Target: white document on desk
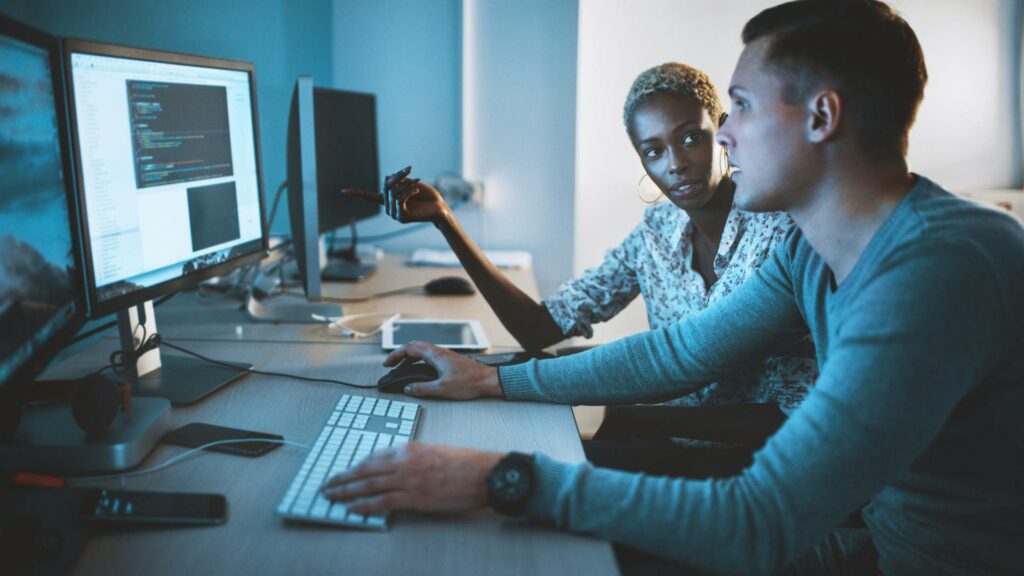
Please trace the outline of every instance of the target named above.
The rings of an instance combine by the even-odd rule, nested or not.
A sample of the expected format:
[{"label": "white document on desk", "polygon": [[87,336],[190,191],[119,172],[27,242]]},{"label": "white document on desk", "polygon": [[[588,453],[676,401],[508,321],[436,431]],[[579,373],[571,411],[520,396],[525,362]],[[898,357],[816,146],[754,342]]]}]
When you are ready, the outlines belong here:
[{"label": "white document on desk", "polygon": [[[462,267],[453,250],[416,249],[407,260],[407,264],[411,266],[456,267]],[[484,252],[488,259],[498,268],[528,268],[532,266],[532,254],[526,251],[514,250],[485,250]]]}]

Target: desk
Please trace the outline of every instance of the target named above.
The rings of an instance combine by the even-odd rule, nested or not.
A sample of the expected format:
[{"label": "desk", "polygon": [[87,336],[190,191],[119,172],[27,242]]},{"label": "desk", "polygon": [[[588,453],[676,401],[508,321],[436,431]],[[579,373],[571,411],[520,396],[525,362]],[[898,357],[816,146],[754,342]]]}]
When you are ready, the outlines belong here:
[{"label": "desk", "polygon": [[[560,574],[614,575],[617,567],[608,543],[523,521],[503,518],[489,511],[455,516],[430,516],[402,513],[393,517],[390,531],[378,533],[287,523],[275,515],[275,508],[306,454],[288,445],[255,459],[209,452],[154,474],[125,479],[126,489],[225,493],[229,503],[229,523],[219,527],[154,529],[99,534],[87,545],[74,574]],[[235,301],[197,303],[193,294],[180,295],[156,312],[159,330],[176,343],[219,359],[252,361],[259,369],[332,377],[359,383],[375,382],[384,372],[379,341],[351,344],[328,334],[323,326],[248,324]],[[490,400],[469,402],[424,401],[417,440],[491,450],[541,451],[563,460],[578,461],[584,458],[570,407]],[[354,390],[335,385],[250,375],[194,405],[173,410],[174,427],[195,421],[279,433],[296,442],[312,443],[339,396],[344,393],[376,395],[376,390]],[[382,310],[480,319],[494,344],[514,344],[481,297],[433,297],[406,295],[346,306],[346,313]],[[357,285],[327,285],[328,296],[355,296],[418,283],[440,275],[464,273],[460,270],[406,269],[392,256],[373,279]],[[95,367],[117,343],[107,337],[52,369],[53,376]],[[147,468],[180,453],[184,449],[160,445],[142,462]],[[519,286],[536,296],[536,288],[530,271],[513,271],[509,275]],[[118,488],[116,480],[95,484]]]}]

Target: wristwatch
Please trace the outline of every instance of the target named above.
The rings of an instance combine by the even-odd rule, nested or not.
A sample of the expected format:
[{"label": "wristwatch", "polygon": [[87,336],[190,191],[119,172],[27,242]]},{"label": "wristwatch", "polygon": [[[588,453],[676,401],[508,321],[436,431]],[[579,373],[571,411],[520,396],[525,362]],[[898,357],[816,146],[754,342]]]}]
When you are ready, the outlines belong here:
[{"label": "wristwatch", "polygon": [[524,512],[529,497],[533,494],[535,486],[534,477],[534,456],[516,452],[511,452],[496,464],[486,478],[488,504],[496,511],[501,514],[513,516],[520,515]]}]

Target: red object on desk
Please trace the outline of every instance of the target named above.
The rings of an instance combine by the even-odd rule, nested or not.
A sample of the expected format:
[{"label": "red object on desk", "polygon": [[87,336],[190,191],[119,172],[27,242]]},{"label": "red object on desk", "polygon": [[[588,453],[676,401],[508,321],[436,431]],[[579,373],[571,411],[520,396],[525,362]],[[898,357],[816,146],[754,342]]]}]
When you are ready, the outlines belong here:
[{"label": "red object on desk", "polygon": [[53,476],[31,473],[23,473],[16,473],[11,476],[11,482],[14,484],[50,488],[60,488],[65,486],[65,479]]}]

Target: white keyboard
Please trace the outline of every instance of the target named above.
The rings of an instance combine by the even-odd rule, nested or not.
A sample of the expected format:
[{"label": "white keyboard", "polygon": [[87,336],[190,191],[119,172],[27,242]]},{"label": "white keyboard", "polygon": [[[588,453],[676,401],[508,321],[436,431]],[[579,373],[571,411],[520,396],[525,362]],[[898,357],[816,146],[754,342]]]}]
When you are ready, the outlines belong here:
[{"label": "white keyboard", "polygon": [[375,450],[407,443],[414,435],[421,410],[419,404],[345,394],[341,397],[277,509],[277,513],[288,520],[322,523],[368,529],[387,530],[387,516],[383,514],[363,515],[349,512],[344,504],[327,500],[320,493],[319,488],[332,476],[359,463]]}]

